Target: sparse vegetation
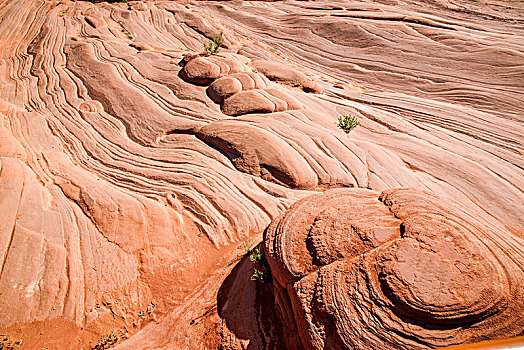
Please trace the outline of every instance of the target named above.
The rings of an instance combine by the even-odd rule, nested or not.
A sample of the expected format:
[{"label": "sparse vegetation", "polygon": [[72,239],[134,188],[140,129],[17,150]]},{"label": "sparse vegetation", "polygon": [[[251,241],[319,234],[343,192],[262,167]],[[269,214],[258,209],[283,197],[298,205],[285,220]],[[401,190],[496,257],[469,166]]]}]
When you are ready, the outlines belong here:
[{"label": "sparse vegetation", "polygon": [[280,57],[283,57],[283,55],[279,52],[276,50],[272,48],[270,48],[270,51]]},{"label": "sparse vegetation", "polygon": [[258,280],[264,282],[267,278],[267,276],[265,272],[261,270],[255,268],[254,271],[253,276],[252,274],[251,280],[255,280],[254,281]]},{"label": "sparse vegetation", "polygon": [[99,339],[98,343],[91,349],[93,350],[102,350],[111,348],[111,347],[119,341],[124,334],[123,332],[117,332],[116,334],[112,333],[109,334],[100,338]]},{"label": "sparse vegetation", "polygon": [[125,29],[126,28],[121,28],[121,32],[125,35],[126,35],[128,39],[133,40],[134,40],[134,39],[130,32]]},{"label": "sparse vegetation", "polygon": [[138,317],[140,319],[147,318],[151,315],[152,311],[156,306],[153,302],[152,302],[148,304],[146,309],[145,310],[139,310]]},{"label": "sparse vegetation", "polygon": [[250,252],[249,259],[258,266],[254,268],[254,272],[252,276],[251,275],[251,280],[256,281],[264,282],[268,282],[271,278],[269,265],[265,257],[264,253],[259,246],[254,249]]},{"label": "sparse vegetation", "polygon": [[209,40],[208,44],[204,44],[204,48],[206,53],[210,55],[215,55],[219,52],[221,47],[223,44],[223,40],[222,35],[223,37],[223,31],[221,30],[219,35],[217,38],[214,34],[212,40]]},{"label": "sparse vegetation", "polygon": [[250,249],[251,245],[252,244],[250,239],[249,238],[243,243],[243,247],[245,254],[246,254],[250,253]]},{"label": "sparse vegetation", "polygon": [[252,250],[250,255],[249,258],[252,262],[257,263],[261,263],[262,259],[264,256],[264,254],[260,247],[256,247],[256,248]]},{"label": "sparse vegetation", "polygon": [[344,132],[348,134],[359,125],[359,122],[356,116],[348,115],[343,115],[338,118],[338,125]]},{"label": "sparse vegetation", "polygon": [[16,348],[20,346],[22,342],[23,341],[19,340],[14,341],[10,340],[10,335],[0,335],[0,350],[11,350]]}]

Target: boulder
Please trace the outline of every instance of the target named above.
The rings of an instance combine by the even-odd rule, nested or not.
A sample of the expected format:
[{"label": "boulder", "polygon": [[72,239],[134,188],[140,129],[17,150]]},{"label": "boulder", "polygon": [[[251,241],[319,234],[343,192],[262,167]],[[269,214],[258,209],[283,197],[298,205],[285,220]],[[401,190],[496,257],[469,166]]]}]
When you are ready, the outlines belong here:
[{"label": "boulder", "polygon": [[251,64],[258,72],[266,76],[269,80],[293,84],[294,83],[298,83],[302,84],[310,79],[304,74],[292,68],[285,64],[278,62],[270,60],[254,60]]},{"label": "boulder", "polygon": [[207,91],[210,98],[214,100],[217,103],[222,103],[223,100],[243,90],[264,89],[268,87],[269,83],[266,78],[259,74],[252,72],[243,72],[241,73],[232,74],[215,80],[209,87]]}]

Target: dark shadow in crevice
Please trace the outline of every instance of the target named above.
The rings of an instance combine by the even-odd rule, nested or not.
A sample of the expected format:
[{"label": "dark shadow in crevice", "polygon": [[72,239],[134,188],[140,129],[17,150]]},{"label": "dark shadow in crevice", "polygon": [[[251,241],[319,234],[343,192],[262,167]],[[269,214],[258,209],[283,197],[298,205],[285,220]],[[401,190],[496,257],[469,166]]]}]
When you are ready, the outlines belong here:
[{"label": "dark shadow in crevice", "polygon": [[[297,333],[296,326],[283,321],[283,317],[275,300],[273,283],[250,279],[257,265],[250,260],[247,254],[235,267],[223,283],[217,295],[217,308],[219,317],[224,321],[221,330],[223,339],[230,338],[226,333],[232,333],[236,339],[249,340],[248,350],[269,349],[279,349],[302,350],[303,348]],[[218,349],[226,348],[225,346]]]}]

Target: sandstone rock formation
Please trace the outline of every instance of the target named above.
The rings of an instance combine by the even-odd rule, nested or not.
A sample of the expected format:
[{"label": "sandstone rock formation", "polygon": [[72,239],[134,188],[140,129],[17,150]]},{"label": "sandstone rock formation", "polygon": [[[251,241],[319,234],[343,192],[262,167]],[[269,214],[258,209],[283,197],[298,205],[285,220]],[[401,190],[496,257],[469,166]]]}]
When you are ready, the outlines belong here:
[{"label": "sandstone rock formation", "polygon": [[322,91],[321,85],[310,79],[303,73],[298,71],[283,63],[270,60],[254,60],[251,64],[256,70],[256,71],[261,73],[271,80],[295,86],[301,86],[304,92],[321,93]]},{"label": "sandstone rock formation", "polygon": [[209,97],[221,105],[222,112],[227,115],[234,116],[252,113],[270,113],[303,108],[301,103],[281,90],[270,87],[269,83],[265,77],[257,73],[249,72],[249,68],[233,56],[195,56],[197,57],[182,60],[184,66],[180,74],[183,79],[191,83],[202,85],[209,85],[208,92]]},{"label": "sandstone rock formation", "polygon": [[184,67],[181,71],[181,75],[185,80],[195,84],[204,85],[208,85],[214,80],[218,78],[248,70],[247,66],[238,59],[238,56],[228,55],[228,57],[216,56],[209,56],[195,57],[184,64]]},{"label": "sandstone rock formation", "polygon": [[231,96],[245,90],[264,89],[268,88],[269,84],[266,79],[262,76],[253,72],[245,72],[243,73],[233,74],[216,80],[210,85],[207,91],[210,97],[217,103],[221,103],[226,99]]},{"label": "sandstone rock formation", "polygon": [[[354,187],[378,192],[406,186],[433,193],[468,210],[467,221],[484,220],[498,229],[489,242],[493,256],[508,256],[499,265],[513,273],[506,263],[518,260],[523,246],[508,235],[520,236],[524,227],[523,125],[522,6],[519,2],[377,1],[304,3],[131,1],[119,2],[8,0],[0,4],[0,305],[0,333],[22,338],[24,348],[84,349],[93,347],[101,335],[124,333],[117,346],[122,349],[247,347],[260,348],[288,338],[287,347],[302,346],[292,335],[295,315],[265,308],[273,300],[284,306],[284,291],[261,290],[240,272],[252,269],[247,258],[231,271],[244,254],[243,244],[256,245],[258,234],[299,199],[329,189]],[[369,236],[363,244],[319,233],[308,240],[322,269],[281,272],[281,283],[299,277],[305,285],[323,270],[345,266],[341,254],[379,251],[392,242],[409,242],[408,237],[398,237],[397,221],[381,207],[362,208],[381,218],[381,227],[361,222]],[[361,125],[348,136],[336,126],[340,114],[357,115]],[[218,55],[205,56],[202,45],[223,30],[224,45]],[[486,315],[472,309],[473,293],[469,304],[460,305],[460,322],[472,315]],[[418,319],[410,299],[390,302]],[[485,254],[467,233],[464,251]],[[232,303],[229,295],[239,290],[252,291]],[[485,320],[501,327],[507,324],[487,314]],[[437,304],[434,316],[448,321]],[[233,314],[245,316],[249,331]],[[517,299],[492,292],[512,304]],[[457,342],[477,339],[465,333]],[[498,310],[494,303],[483,304],[486,310]],[[328,255],[322,248],[327,244],[333,249]],[[519,285],[521,276],[514,275],[513,284]],[[488,266],[498,267],[487,254]],[[480,333],[486,338],[502,333]],[[396,293],[397,281],[388,287]],[[237,277],[246,283],[234,285]]]},{"label": "sandstone rock formation", "polygon": [[266,60],[254,60],[251,64],[256,70],[264,75],[269,79],[273,81],[277,81],[282,82],[293,84],[294,83],[304,83],[308,80],[307,76],[303,73],[299,72],[285,64],[274,61]]},{"label": "sandstone rock formation", "polygon": [[282,290],[290,300],[276,307],[292,313],[305,349],[366,349],[371,348],[424,349],[519,335],[524,332],[524,249],[524,241],[485,215],[479,215],[457,204],[423,191],[412,189],[395,189],[382,192],[340,189],[310,196],[294,204],[285,214],[274,221],[266,231],[264,245],[276,290]]}]

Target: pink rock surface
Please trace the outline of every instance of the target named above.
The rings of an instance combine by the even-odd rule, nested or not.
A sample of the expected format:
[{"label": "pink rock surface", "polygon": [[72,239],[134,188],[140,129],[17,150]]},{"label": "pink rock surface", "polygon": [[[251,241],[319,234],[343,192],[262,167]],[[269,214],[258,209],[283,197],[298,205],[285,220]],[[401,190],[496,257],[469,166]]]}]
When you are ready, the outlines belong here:
[{"label": "pink rock surface", "polygon": [[244,90],[266,89],[269,85],[266,79],[262,76],[253,72],[242,72],[244,73],[232,74],[218,79],[209,85],[208,92],[209,96],[217,103],[222,103],[224,99]]},{"label": "pink rock surface", "polygon": [[265,60],[254,60],[251,64],[258,72],[264,75],[269,79],[273,81],[279,81],[289,83],[304,83],[309,80],[305,74],[294,69],[287,65],[283,63],[273,61]]},{"label": "pink rock surface", "polygon": [[[506,264],[521,260],[522,244],[507,232],[521,238],[524,227],[523,125],[522,6],[519,2],[412,1],[328,3],[278,2],[181,3],[169,1],[109,3],[9,0],[0,4],[0,162],[0,277],[1,333],[23,339],[22,349],[91,349],[102,335],[128,331],[117,347],[127,349],[169,348],[182,349],[214,348],[225,343],[230,348],[261,347],[289,337],[288,347],[301,346],[292,335],[295,315],[289,312],[280,323],[270,324],[272,312],[249,323],[255,327],[247,330],[225,318],[254,311],[246,306],[284,303],[286,290],[274,287],[270,297],[250,285],[245,297],[217,311],[219,289],[234,291],[253,281],[237,272],[244,284],[231,286],[235,278],[224,280],[243,253],[243,242],[254,237],[301,198],[330,188],[351,187],[380,192],[404,186],[430,192],[467,210],[467,231],[476,219],[496,227],[485,241],[495,257],[506,256],[498,265],[472,236],[456,228],[452,237],[469,258],[484,257],[470,269],[485,281],[496,281],[499,265],[512,277],[510,285],[500,279],[501,290],[485,289],[486,293],[512,305],[519,301],[511,286],[520,286],[523,278]],[[413,240],[428,234],[406,219],[413,237],[397,237],[399,227],[382,206],[369,208],[382,226],[361,222],[370,240],[358,243],[352,235],[337,239],[339,224],[327,208],[308,242],[319,253],[315,260],[322,268],[303,260],[276,281],[314,281],[324,271],[334,277],[340,270],[357,279],[374,271],[356,271],[341,256],[382,252],[379,259],[395,259],[406,251],[414,263],[430,261],[438,267],[433,275],[415,275],[422,281],[446,284],[463,283],[460,288],[471,290],[454,319],[444,312],[454,295],[431,294],[410,281],[412,298],[396,291],[409,282],[409,271],[401,265],[375,265],[393,277],[384,284],[402,298],[390,304],[416,319],[431,317],[452,324],[480,315],[493,324],[493,333],[478,331],[485,339],[514,334],[519,323],[506,324],[519,313],[496,307],[492,299],[477,301],[482,289],[455,278],[447,260],[427,256]],[[347,136],[336,124],[341,114],[357,115],[361,125]],[[223,30],[224,46],[216,57],[203,55],[204,44]],[[434,312],[418,311],[417,304],[438,297]],[[300,84],[322,94],[304,93],[288,77],[309,78]],[[466,331],[452,334],[459,343],[478,339]],[[264,75],[252,65],[260,60],[272,62]],[[447,242],[435,240],[435,252],[451,250]],[[446,343],[441,338],[430,340],[405,327],[432,346]],[[384,333],[366,338],[371,342],[382,342]],[[304,318],[302,328],[307,335],[311,323]],[[463,216],[446,211],[445,220]],[[485,315],[474,306],[497,312]],[[309,300],[295,297],[297,307]],[[221,301],[231,300],[225,291]],[[269,341],[260,334],[275,335]]]},{"label": "pink rock surface", "polygon": [[301,109],[303,106],[298,100],[276,89],[267,89],[263,90],[247,91],[240,92],[230,97],[223,102],[222,108],[223,114],[235,116],[252,113],[267,113],[280,112],[297,109]]},{"label": "pink rock surface", "polygon": [[249,69],[234,56],[225,57],[219,56],[201,56],[193,59],[186,63],[181,72],[183,78],[189,82],[201,85],[209,85],[213,80],[231,74],[242,72]]},{"label": "pink rock surface", "polygon": [[285,186],[302,189],[309,189],[316,186],[318,179],[314,171],[304,160],[299,153],[283,141],[267,131],[253,126],[248,123],[239,123],[234,121],[224,120],[211,123],[201,128],[197,133],[197,137],[226,154],[238,170],[242,171]]}]

